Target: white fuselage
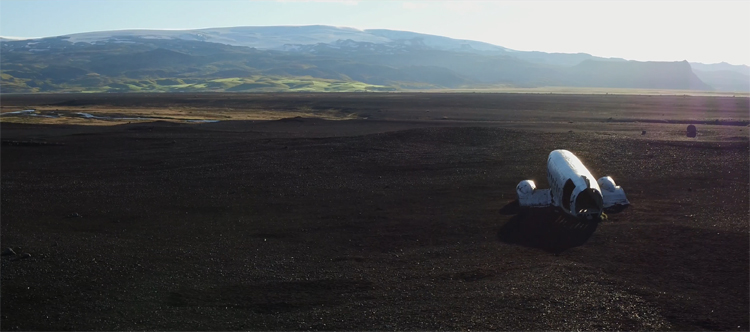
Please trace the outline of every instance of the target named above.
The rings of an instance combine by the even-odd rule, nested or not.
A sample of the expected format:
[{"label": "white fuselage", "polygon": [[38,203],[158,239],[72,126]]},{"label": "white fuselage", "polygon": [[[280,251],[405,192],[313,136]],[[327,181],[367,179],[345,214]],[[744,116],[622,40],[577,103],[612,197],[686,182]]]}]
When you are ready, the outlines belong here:
[{"label": "white fuselage", "polygon": [[552,205],[559,207],[572,215],[589,219],[600,217],[603,211],[603,202],[601,190],[595,178],[574,154],[566,150],[554,150],[549,155],[547,164],[548,172],[547,180],[550,186],[550,193]]}]

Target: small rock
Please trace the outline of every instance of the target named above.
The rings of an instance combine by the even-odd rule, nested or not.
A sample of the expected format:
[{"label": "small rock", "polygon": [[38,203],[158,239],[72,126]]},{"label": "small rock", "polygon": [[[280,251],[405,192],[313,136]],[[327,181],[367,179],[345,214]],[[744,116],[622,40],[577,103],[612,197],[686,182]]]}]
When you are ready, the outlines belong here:
[{"label": "small rock", "polygon": [[641,135],[646,135],[646,131],[644,131],[646,130],[642,131]]},{"label": "small rock", "polygon": [[12,255],[16,255],[16,253],[13,249],[9,247],[2,251],[2,256]]},{"label": "small rock", "polygon": [[697,128],[693,125],[692,124],[687,127],[687,137],[689,137],[693,138],[697,136]]}]

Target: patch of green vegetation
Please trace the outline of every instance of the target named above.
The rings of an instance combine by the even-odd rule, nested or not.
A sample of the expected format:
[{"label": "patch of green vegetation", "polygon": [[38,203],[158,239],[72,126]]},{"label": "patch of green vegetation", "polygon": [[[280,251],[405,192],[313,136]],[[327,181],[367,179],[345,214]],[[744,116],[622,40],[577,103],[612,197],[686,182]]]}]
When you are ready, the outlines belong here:
[{"label": "patch of green vegetation", "polygon": [[287,76],[264,76],[256,75],[247,77],[209,78],[142,78],[136,79],[124,77],[107,77],[92,73],[64,82],[55,82],[51,80],[39,80],[28,78],[19,78],[3,72],[0,84],[0,91],[7,93],[52,92],[83,92],[87,93],[106,92],[195,92],[203,91],[222,92],[354,92],[377,91],[398,91],[399,87],[369,84],[351,80],[340,80],[316,78],[308,76],[293,77]]},{"label": "patch of green vegetation", "polygon": [[170,86],[174,86],[185,85],[184,81],[180,79],[158,79],[154,81],[156,82],[155,83],[159,85]]},{"label": "patch of green vegetation", "polygon": [[26,80],[16,78],[10,75],[6,75],[4,74],[0,83],[0,92],[7,93],[13,93],[34,92],[38,92],[39,88],[36,86],[31,86],[27,84]]},{"label": "patch of green vegetation", "polygon": [[210,80],[213,82],[236,82],[240,83],[242,82],[242,78],[234,77],[230,78],[225,78]]},{"label": "patch of green vegetation", "polygon": [[257,83],[253,82],[255,83],[243,83],[228,89],[225,90],[228,91],[246,91],[250,90],[259,89],[274,88],[274,85],[270,84],[257,82]]},{"label": "patch of green vegetation", "polygon": [[313,86],[314,84],[313,82],[305,81],[293,82],[287,81],[283,83],[290,88],[288,89],[299,89]]},{"label": "patch of green vegetation", "polygon": [[241,83],[233,81],[211,81],[204,83],[195,85],[196,88],[202,87],[211,90],[223,90],[231,88],[237,85],[241,84]]}]

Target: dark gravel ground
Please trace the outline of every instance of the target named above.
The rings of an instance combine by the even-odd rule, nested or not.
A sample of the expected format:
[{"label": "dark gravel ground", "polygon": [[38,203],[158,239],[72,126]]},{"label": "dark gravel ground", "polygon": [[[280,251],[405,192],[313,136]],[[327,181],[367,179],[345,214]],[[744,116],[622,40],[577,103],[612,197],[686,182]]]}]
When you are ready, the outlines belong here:
[{"label": "dark gravel ground", "polygon": [[[191,125],[156,122],[108,127],[1,124],[3,141],[51,143],[2,145],[1,245],[17,253],[2,256],[1,330],[551,330],[748,330],[750,305],[748,235],[749,148],[747,126],[702,125],[697,139],[686,139],[680,121],[711,118],[718,112],[741,122],[750,117],[746,98],[615,96],[618,107],[603,96],[433,95],[371,95],[245,96],[247,102],[274,106],[301,103],[339,106],[369,119],[341,121],[307,119]],[[625,189],[632,206],[595,225],[581,224],[549,210],[520,211],[513,203],[516,183],[529,178],[546,187],[546,154],[560,147],[575,152],[596,176],[610,175]],[[692,106],[688,115],[680,107],[656,117],[674,121],[642,123],[638,114],[659,113],[673,99]],[[133,104],[181,104],[181,96],[138,97]],[[209,95],[198,101],[209,103],[238,103],[242,95]],[[129,97],[94,96],[88,103],[124,103]],[[419,119],[416,104],[433,109],[439,119]],[[599,104],[604,114],[571,112],[573,121],[564,121],[565,110],[596,109]],[[3,103],[33,104],[35,97],[3,98]],[[715,110],[731,101],[736,108]]]}]

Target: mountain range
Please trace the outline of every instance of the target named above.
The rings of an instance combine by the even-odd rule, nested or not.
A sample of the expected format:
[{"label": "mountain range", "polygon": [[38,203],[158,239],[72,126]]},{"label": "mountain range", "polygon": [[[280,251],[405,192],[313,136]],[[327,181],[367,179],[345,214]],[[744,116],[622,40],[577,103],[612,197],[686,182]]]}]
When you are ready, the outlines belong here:
[{"label": "mountain range", "polygon": [[405,89],[424,89],[555,86],[723,91],[750,92],[750,67],[741,65],[676,62],[644,62],[598,57],[583,53],[570,54],[518,51],[487,43],[402,31],[377,29],[365,30],[326,26],[271,26],[267,27],[239,27],[190,30],[133,30],[94,32],[27,40],[0,39],[0,93],[55,92],[240,91],[259,92],[282,91],[395,91]]}]

